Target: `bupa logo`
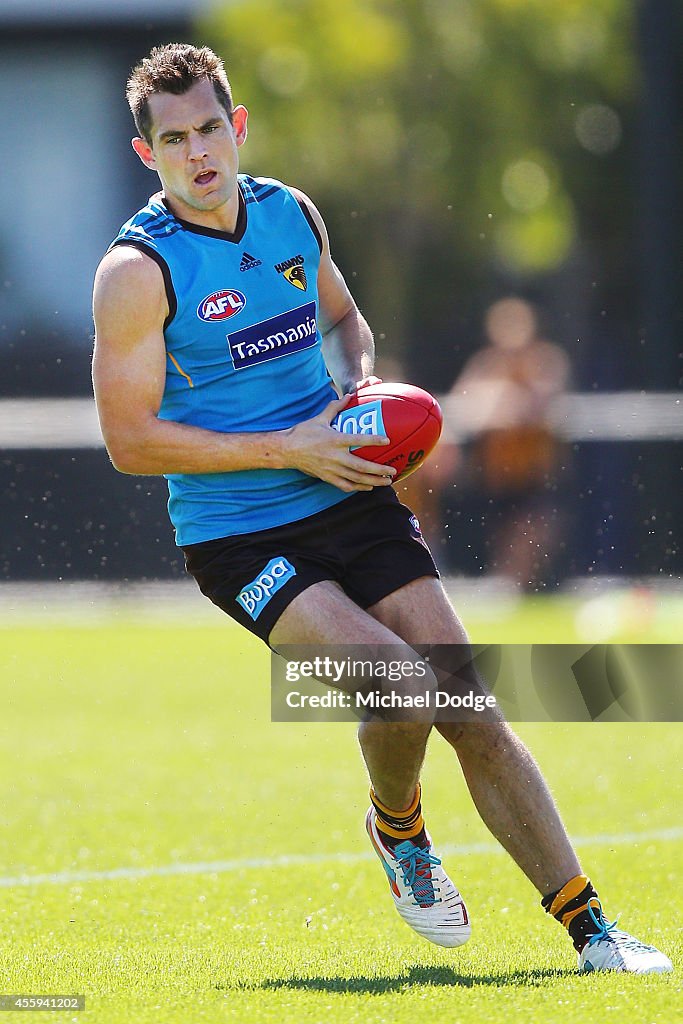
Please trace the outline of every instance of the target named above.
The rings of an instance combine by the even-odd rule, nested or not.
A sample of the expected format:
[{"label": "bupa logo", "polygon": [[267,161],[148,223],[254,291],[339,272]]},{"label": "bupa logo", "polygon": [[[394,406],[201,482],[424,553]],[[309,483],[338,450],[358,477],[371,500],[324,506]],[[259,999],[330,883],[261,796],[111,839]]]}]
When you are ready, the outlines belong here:
[{"label": "bupa logo", "polygon": [[338,415],[331,423],[332,427],[344,434],[357,435],[373,435],[386,436],[382,413],[382,404],[381,399],[358,406],[343,410]]},{"label": "bupa logo", "polygon": [[289,579],[296,575],[296,571],[285,557],[276,557],[270,561],[256,578],[252,581],[237,595],[236,600],[253,620],[256,620],[272,597]]},{"label": "bupa logo", "polygon": [[246,306],[246,298],[240,291],[232,289],[225,289],[209,294],[199,305],[197,309],[197,315],[201,320],[210,322],[225,320],[240,312]]}]

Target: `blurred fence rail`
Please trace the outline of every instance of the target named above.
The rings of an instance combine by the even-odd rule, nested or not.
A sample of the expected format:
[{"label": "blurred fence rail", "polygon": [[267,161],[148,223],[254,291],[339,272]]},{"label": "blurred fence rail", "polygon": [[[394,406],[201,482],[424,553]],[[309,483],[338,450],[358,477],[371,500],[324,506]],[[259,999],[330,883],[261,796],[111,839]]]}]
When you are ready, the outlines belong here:
[{"label": "blurred fence rail", "polygon": [[[552,410],[552,422],[559,435],[569,441],[683,441],[683,396],[678,392],[625,392],[571,393],[559,399]],[[95,449],[104,447],[94,402],[86,398],[56,399],[27,399],[0,399],[0,448],[13,450],[32,449]],[[446,396],[441,399],[445,418],[452,440],[464,441],[477,432],[477,410],[465,398]]]}]

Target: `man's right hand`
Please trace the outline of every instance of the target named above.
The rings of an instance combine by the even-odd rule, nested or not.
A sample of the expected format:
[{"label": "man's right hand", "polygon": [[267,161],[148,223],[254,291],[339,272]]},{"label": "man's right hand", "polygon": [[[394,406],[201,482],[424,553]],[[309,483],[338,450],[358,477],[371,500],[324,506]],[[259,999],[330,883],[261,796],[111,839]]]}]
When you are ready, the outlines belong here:
[{"label": "man's right hand", "polygon": [[387,437],[378,435],[353,435],[341,433],[329,425],[346,406],[351,396],[347,394],[341,398],[333,401],[317,416],[282,432],[283,438],[282,454],[285,464],[333,485],[344,491],[371,491],[374,487],[390,485],[396,472],[393,467],[381,465],[362,459],[350,452],[350,447],[383,446],[391,443]]}]

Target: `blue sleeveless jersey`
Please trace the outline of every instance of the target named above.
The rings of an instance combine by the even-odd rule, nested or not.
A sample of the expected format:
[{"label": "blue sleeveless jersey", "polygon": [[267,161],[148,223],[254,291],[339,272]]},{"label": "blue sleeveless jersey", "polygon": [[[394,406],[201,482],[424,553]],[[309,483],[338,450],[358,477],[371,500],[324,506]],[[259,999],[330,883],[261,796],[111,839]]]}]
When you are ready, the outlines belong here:
[{"label": "blue sleeveless jersey", "polygon": [[[319,232],[309,213],[283,184],[270,179],[238,176],[240,207],[234,235],[182,221],[173,215],[158,194],[122,228],[112,245],[126,244],[141,249],[159,264],[164,278],[170,308],[164,331],[167,354],[166,381],[159,417],[224,433],[277,431],[318,415],[336,395],[322,356],[318,314],[317,276],[321,247]],[[255,469],[211,474],[169,475],[169,511],[179,546],[270,528],[303,519],[349,496],[332,485],[292,469]]]}]

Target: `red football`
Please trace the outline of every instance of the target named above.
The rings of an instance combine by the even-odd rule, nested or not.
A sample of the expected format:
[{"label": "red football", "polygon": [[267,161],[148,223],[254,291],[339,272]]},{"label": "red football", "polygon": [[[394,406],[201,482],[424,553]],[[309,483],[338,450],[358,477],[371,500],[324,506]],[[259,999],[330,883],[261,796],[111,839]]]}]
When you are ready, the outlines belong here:
[{"label": "red football", "polygon": [[413,385],[396,383],[382,383],[364,387],[349,400],[348,404],[336,418],[332,425],[344,434],[375,434],[388,436],[392,443],[388,445],[351,448],[356,456],[381,464],[394,466],[397,470],[394,483],[418,469],[436,445],[442,431],[442,413],[437,401],[427,392]]}]

